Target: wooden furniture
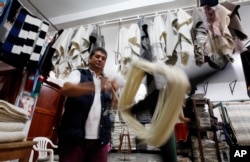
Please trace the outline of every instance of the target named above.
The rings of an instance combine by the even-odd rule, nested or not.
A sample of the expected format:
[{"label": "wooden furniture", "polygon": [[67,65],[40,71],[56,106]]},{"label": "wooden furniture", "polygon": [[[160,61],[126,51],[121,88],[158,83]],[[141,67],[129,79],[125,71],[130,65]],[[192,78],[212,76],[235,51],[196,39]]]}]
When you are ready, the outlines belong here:
[{"label": "wooden furniture", "polygon": [[1,61],[0,62],[0,99],[2,99],[11,103],[14,104],[21,84],[22,78],[23,77],[21,72],[17,69],[16,68]]},{"label": "wooden furniture", "polygon": [[29,160],[30,154],[34,144],[36,144],[36,142],[32,141],[22,141],[18,142],[14,142],[4,143],[0,143],[0,161],[4,161],[11,160],[19,159],[19,162],[28,162]]},{"label": "wooden furniture", "polygon": [[28,140],[33,140],[34,137],[41,136],[46,137],[52,140],[53,143],[57,144],[58,139],[57,138],[57,129],[59,126],[63,110],[64,102],[64,97],[60,95],[60,87],[52,83],[46,82],[44,82],[42,86],[40,91],[40,95],[38,97],[31,124],[28,135]]},{"label": "wooden furniture", "polygon": [[[128,131],[123,130],[123,131],[120,136],[120,142],[118,150],[119,153],[123,152],[126,153],[131,153],[131,145],[130,136]],[[122,147],[123,143],[124,145],[124,150]]]},{"label": "wooden furniture", "polygon": [[[194,107],[193,107],[195,115],[195,120],[197,132],[198,145],[199,151],[199,155],[195,155],[197,156],[196,158],[202,162],[204,162],[208,160],[207,156],[208,157],[213,158],[221,162],[221,159],[219,149],[218,141],[216,133],[216,129],[214,128],[217,120],[217,118],[215,118],[213,113],[212,106],[209,99],[203,98],[201,99],[193,99],[193,103]],[[205,149],[208,148],[205,143],[209,144],[209,143],[205,141],[210,138],[208,136],[208,132],[212,133],[211,137],[210,137],[215,144],[214,148],[215,152],[211,151],[211,145],[209,151]],[[206,155],[210,153],[210,156]],[[193,150],[194,152],[194,147]]]}]

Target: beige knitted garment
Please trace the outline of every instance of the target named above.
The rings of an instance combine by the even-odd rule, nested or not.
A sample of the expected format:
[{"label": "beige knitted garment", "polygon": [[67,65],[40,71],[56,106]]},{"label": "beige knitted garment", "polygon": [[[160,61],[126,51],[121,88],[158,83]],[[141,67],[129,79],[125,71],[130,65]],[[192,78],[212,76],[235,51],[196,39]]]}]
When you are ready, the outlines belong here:
[{"label": "beige knitted garment", "polygon": [[[118,108],[120,111],[123,119],[136,136],[144,142],[152,146],[158,147],[164,144],[168,139],[174,128],[174,126],[179,117],[185,97],[185,95],[189,88],[190,84],[188,79],[185,73],[180,70],[173,67],[170,67],[163,63],[153,63],[143,60],[138,60],[135,62],[133,62],[127,77],[127,80],[124,88],[122,92],[120,100],[118,104]],[[146,129],[131,113],[131,109],[135,103],[134,102],[134,98],[143,79],[146,73],[146,72],[155,76],[160,76],[166,81],[161,83],[161,87],[157,103],[154,114],[152,118],[151,124],[152,126],[150,130]]]}]

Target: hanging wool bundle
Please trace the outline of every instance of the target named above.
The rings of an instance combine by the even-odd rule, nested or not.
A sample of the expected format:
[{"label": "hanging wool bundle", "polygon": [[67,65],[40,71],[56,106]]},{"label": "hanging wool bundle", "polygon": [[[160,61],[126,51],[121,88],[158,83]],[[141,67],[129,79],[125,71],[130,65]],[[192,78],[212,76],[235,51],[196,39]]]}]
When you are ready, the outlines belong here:
[{"label": "hanging wool bundle", "polygon": [[[173,130],[175,124],[178,119],[180,112],[181,112],[186,93],[190,86],[189,81],[185,73],[175,68],[167,66],[166,64],[153,63],[143,60],[138,60],[133,63],[128,74],[128,77],[118,105],[118,108],[120,111],[123,119],[136,136],[144,142],[152,146],[158,147],[164,144],[168,139]],[[152,74],[154,76],[160,76],[161,80],[165,80],[165,82],[161,82],[161,87],[158,99],[156,106],[155,111],[152,118],[151,125],[152,125],[150,130],[147,129],[132,115],[131,110],[134,104],[134,98],[143,79],[146,73]],[[157,83],[157,77],[155,77],[156,85]]]}]

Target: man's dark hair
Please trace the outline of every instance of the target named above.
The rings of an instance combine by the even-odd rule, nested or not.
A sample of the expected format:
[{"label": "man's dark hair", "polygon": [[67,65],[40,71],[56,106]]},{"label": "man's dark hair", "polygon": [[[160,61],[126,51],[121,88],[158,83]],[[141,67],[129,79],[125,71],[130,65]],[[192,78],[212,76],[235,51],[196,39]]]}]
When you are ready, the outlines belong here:
[{"label": "man's dark hair", "polygon": [[106,56],[107,54],[107,53],[105,49],[101,47],[97,47],[93,49],[89,56],[90,59],[93,55],[94,55],[96,51],[100,51],[100,52],[105,54]]}]

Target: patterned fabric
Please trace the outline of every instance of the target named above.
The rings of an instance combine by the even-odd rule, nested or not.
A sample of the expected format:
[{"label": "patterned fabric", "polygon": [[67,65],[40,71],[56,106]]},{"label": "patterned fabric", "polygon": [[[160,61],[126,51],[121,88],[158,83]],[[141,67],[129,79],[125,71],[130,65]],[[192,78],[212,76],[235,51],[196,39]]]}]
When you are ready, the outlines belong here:
[{"label": "patterned fabric", "polygon": [[250,106],[248,103],[248,105],[243,103],[244,104],[234,105],[230,105],[226,106],[227,114],[229,119],[230,125],[232,129],[237,140],[237,144],[242,145],[250,145],[250,108],[249,110]]},{"label": "patterned fabric", "polygon": [[168,61],[167,59],[166,64],[171,65],[171,66],[176,64],[178,58],[177,53],[178,49],[177,48],[178,42],[179,36],[178,38],[177,23],[177,17],[173,12],[169,11],[167,12],[166,23],[166,54],[168,58]]},{"label": "patterned fabric", "polygon": [[219,28],[220,24],[219,25],[220,21],[220,18],[217,12],[216,13],[216,9],[209,6],[205,6],[204,8],[205,16],[206,14],[207,26],[208,30],[209,30],[214,34],[217,36],[220,36],[221,34],[221,32]]},{"label": "patterned fabric", "polygon": [[52,58],[52,62],[56,76],[60,78],[64,78],[71,72],[71,68],[68,63],[68,47],[69,49],[71,39],[73,35],[73,29],[71,28],[67,29],[66,28],[56,41],[53,45],[52,48],[56,49],[55,50],[55,51]]},{"label": "patterned fabric", "polygon": [[222,5],[232,12],[232,14],[230,16],[230,22],[229,26],[228,26],[231,33],[234,38],[237,37],[241,40],[243,40],[247,39],[248,36],[247,35],[245,31],[244,30],[243,26],[241,22],[240,16],[238,11],[240,7],[240,5],[237,5],[233,3],[227,1],[220,4]]},{"label": "patterned fabric", "polygon": [[33,49],[33,53],[31,54],[29,63],[28,64],[28,69],[36,69],[38,66],[38,61],[40,60],[42,53],[42,52],[45,48],[44,47],[45,39],[47,31],[48,31],[49,25],[47,22],[42,22],[40,29],[39,36],[38,34],[38,39],[36,41],[35,45]]},{"label": "patterned fabric", "polygon": [[193,50],[194,52],[193,46],[191,34],[191,29],[193,24],[193,20],[192,16],[182,9],[179,9],[177,13],[177,19],[178,17],[177,23],[177,27],[179,38],[179,40],[178,45],[180,46],[181,62],[182,65],[187,65],[189,61],[190,56],[193,56]]},{"label": "patterned fabric", "polygon": [[193,14],[193,26],[191,31],[193,43],[194,44],[194,48],[195,64],[198,66],[202,66],[205,62],[205,58],[204,60],[205,55],[209,53],[210,49],[206,52],[208,47],[206,46],[209,46],[207,41],[208,33],[205,27],[205,25],[201,15],[201,11],[196,8],[195,7]]},{"label": "patterned fabric", "polygon": [[[21,31],[23,24],[24,21],[27,14],[27,11],[23,9],[21,9],[17,17],[15,22],[12,27],[5,41],[2,46],[3,52],[5,52],[1,54],[1,60],[2,60],[8,63],[13,66],[22,68],[24,66],[24,62],[20,56],[21,50],[23,46],[26,39],[20,31]],[[19,33],[20,33],[20,37],[19,38]]]},{"label": "patterned fabric", "polygon": [[166,21],[166,42],[165,40],[166,44],[166,55],[168,56],[172,56],[175,52],[176,54],[176,48],[178,41],[178,32],[176,27],[177,17],[173,12],[169,11],[167,12]]},{"label": "patterned fabric", "polygon": [[[234,48],[234,42],[231,34],[228,28],[229,22],[230,24],[230,19],[229,15],[232,13],[223,6],[220,4],[213,8],[206,6],[204,10],[205,10],[206,21],[209,34],[209,41],[211,49],[211,54],[213,54],[209,57],[207,62],[209,62],[213,64],[213,68],[220,70],[224,69],[228,63],[229,62],[233,63],[232,62],[234,61],[232,56]],[[212,9],[215,12],[211,14],[210,12]],[[206,10],[211,10],[207,12]]]},{"label": "patterned fabric", "polygon": [[3,52],[1,56],[1,59],[7,63],[8,63],[13,66],[21,69],[27,66],[27,70],[35,71],[37,67],[39,59],[40,59],[42,48],[45,41],[46,32],[47,32],[49,25],[48,23],[44,22],[30,14],[23,8],[22,8],[19,13],[16,20],[11,29],[5,41],[2,46]]},{"label": "patterned fabric", "polygon": [[[25,65],[26,66],[31,57],[33,51],[33,47],[38,36],[38,32],[40,27],[40,25],[42,21],[39,19],[27,14],[21,30],[18,37],[20,37],[24,36],[24,44],[21,49],[21,53],[20,57],[22,58]],[[39,59],[39,57],[35,59],[33,57],[33,60],[38,61]]]}]

